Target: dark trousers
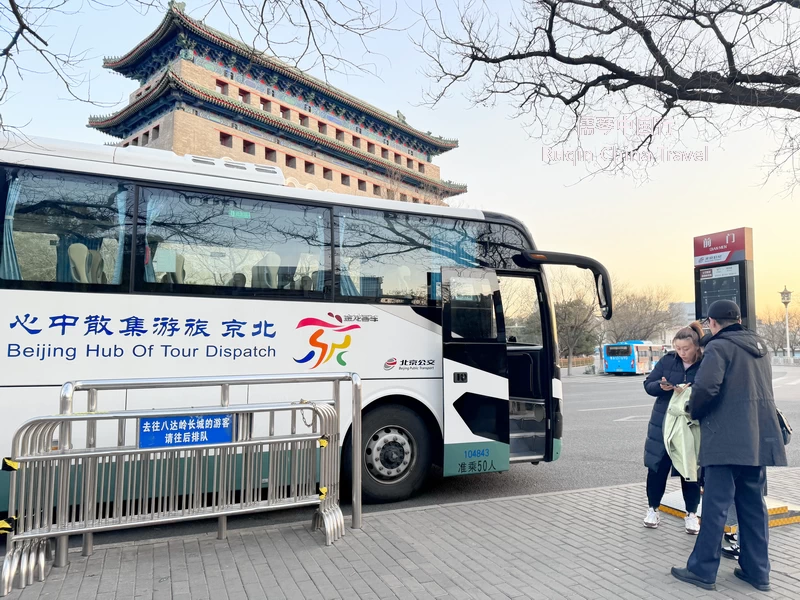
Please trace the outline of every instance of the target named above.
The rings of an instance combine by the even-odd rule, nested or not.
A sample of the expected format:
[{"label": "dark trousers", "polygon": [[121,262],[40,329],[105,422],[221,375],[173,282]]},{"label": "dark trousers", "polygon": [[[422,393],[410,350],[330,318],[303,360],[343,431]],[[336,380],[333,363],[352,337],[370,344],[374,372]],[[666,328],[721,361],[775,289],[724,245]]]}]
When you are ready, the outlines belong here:
[{"label": "dark trousers", "polygon": [[738,517],[739,541],[741,549],[739,565],[748,577],[759,583],[768,583],[770,567],[768,555],[768,514],[763,494],[766,480],[766,467],[722,466],[706,466],[701,529],[687,563],[688,571],[707,581],[715,581],[720,563],[720,540],[723,534],[729,507],[734,501]]},{"label": "dark trousers", "polygon": [[[648,470],[646,485],[649,506],[656,509],[660,506],[673,465],[668,455],[665,455],[659,465],[658,471]],[[687,482],[681,476],[681,483],[684,501],[688,513],[696,513],[701,498],[699,482]]]}]

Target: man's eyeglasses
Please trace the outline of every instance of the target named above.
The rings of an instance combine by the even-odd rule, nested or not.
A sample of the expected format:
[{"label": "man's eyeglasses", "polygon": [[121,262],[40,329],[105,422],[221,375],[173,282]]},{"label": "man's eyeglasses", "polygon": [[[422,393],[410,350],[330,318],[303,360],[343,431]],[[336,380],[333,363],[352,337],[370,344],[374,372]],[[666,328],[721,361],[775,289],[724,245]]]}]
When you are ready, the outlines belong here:
[{"label": "man's eyeglasses", "polygon": [[708,328],[710,321],[711,320],[707,317],[703,319],[700,322],[701,327],[706,328]]}]

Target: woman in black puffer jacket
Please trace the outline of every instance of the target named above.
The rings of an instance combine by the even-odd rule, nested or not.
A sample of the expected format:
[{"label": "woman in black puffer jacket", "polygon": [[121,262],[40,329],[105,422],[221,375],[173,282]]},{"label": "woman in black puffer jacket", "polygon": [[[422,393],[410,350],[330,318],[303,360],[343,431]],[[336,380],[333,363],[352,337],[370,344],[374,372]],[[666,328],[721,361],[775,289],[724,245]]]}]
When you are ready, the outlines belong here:
[{"label": "woman in black puffer jacket", "polygon": [[[644,520],[644,527],[657,528],[660,521],[659,509],[669,476],[674,470],[664,442],[663,427],[667,409],[672,396],[675,384],[693,384],[702,356],[700,342],[702,331],[698,323],[679,330],[673,341],[674,350],[661,358],[643,384],[648,394],[657,398],[651,414],[644,454],[644,463],[648,470],[647,478],[648,512]],[[687,482],[681,477],[682,490],[687,514],[685,518],[685,528],[687,533],[695,535],[699,533],[699,522],[696,513],[700,500],[700,484],[696,482]]]}]

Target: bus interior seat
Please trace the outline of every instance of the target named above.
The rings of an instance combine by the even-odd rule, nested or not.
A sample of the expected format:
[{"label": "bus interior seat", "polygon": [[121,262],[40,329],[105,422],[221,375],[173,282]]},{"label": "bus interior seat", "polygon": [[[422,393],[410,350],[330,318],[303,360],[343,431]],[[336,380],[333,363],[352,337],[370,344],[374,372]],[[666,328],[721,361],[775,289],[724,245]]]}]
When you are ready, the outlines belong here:
[{"label": "bus interior seat", "polygon": [[242,273],[233,273],[233,277],[228,281],[227,285],[233,287],[242,288],[246,287],[246,276]]},{"label": "bus interior seat", "polygon": [[165,273],[161,280],[161,284],[183,284],[185,281],[185,260],[182,254],[176,254],[175,259],[175,272],[165,272]]},{"label": "bus interior seat", "polygon": [[297,267],[294,273],[294,288],[306,291],[310,291],[315,289],[315,283],[320,266],[320,262],[318,256],[310,253],[301,253],[298,259]]},{"label": "bus interior seat", "polygon": [[173,274],[175,280],[174,283],[183,284],[185,281],[185,260],[184,256],[180,254],[176,254],[176,270]]},{"label": "bus interior seat", "polygon": [[314,279],[317,273],[316,271],[309,275],[305,275],[301,276],[299,283],[298,289],[305,291],[313,291],[314,288],[313,283]]},{"label": "bus interior seat", "polygon": [[256,265],[252,267],[252,287],[257,288],[267,288],[274,289],[278,287],[278,271],[281,263],[281,259],[279,255],[273,252],[267,252],[261,260]]},{"label": "bus interior seat", "polygon": [[104,272],[104,261],[99,251],[95,250],[88,250],[88,256],[87,275],[90,283],[102,284],[108,282]]},{"label": "bus interior seat", "polygon": [[87,271],[87,264],[89,251],[86,245],[79,243],[74,243],[69,246],[68,253],[73,281],[79,283],[89,283],[89,275]]}]

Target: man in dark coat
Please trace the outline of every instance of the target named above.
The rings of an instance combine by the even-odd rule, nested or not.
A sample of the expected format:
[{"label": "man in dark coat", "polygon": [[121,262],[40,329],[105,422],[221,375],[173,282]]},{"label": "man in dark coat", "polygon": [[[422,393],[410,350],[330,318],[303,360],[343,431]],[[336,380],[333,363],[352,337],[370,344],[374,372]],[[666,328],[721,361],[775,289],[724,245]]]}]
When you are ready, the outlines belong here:
[{"label": "man in dark coat", "polygon": [[764,497],[767,466],[786,466],[787,460],[774,400],[771,363],[764,340],[741,326],[741,312],[734,302],[720,299],[709,307],[708,324],[713,336],[704,339],[706,352],[696,377],[689,405],[691,416],[701,422],[700,466],[704,469],[704,489],[701,530],[686,568],[673,567],[672,574],[679,579],[705,589],[714,589],[720,558],[720,545],[729,506],[734,502],[738,513],[741,554],[735,575],[763,592],[769,590],[768,515]]}]

